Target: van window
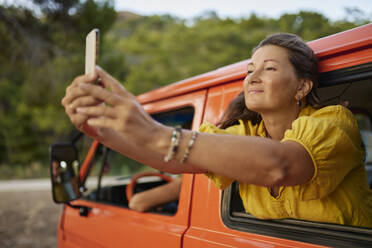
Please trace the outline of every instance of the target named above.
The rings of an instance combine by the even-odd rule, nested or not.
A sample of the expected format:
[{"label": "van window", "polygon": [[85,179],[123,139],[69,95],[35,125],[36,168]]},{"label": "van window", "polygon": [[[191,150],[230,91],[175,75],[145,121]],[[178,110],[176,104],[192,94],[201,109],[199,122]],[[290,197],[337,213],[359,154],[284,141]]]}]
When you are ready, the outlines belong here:
[{"label": "van window", "polygon": [[[228,189],[224,190],[223,194],[221,210],[222,219],[227,226],[234,229],[266,235],[318,244],[340,247],[369,247],[372,241],[372,229],[351,226],[347,226],[290,219],[276,220],[260,220],[249,214],[245,213],[239,193],[238,183],[234,182]],[[371,99],[372,91],[372,82],[370,76],[366,77],[361,76],[358,72],[358,67],[354,67],[340,70],[322,75],[320,84],[319,95],[322,103],[329,105],[342,103],[347,104],[356,117],[366,151],[365,162],[367,177],[370,187],[372,182],[372,103]],[[372,71],[372,64],[369,64],[370,71]]]},{"label": "van window", "polygon": [[[86,190],[82,197],[87,200],[128,208],[128,201],[125,193],[127,184],[129,183],[132,177],[138,173],[146,171],[156,171],[156,170],[120,154],[101,145],[100,146],[96,153],[92,166],[85,184]],[[157,121],[169,126],[179,125],[186,129],[191,129],[194,115],[194,107],[184,107],[180,109],[157,113],[150,115]],[[165,182],[156,177],[140,178],[135,188],[135,192],[143,191],[164,184]],[[174,215],[177,210],[177,202],[173,202],[157,208],[150,212],[168,215]]]}]

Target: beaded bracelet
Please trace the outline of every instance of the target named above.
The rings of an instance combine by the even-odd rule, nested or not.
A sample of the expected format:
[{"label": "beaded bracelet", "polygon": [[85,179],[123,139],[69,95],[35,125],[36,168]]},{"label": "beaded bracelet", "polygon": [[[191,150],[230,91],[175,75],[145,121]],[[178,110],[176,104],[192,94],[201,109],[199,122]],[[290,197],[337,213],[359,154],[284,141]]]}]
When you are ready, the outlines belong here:
[{"label": "beaded bracelet", "polygon": [[175,126],[177,127],[174,127],[171,140],[171,144],[167,154],[164,158],[164,162],[168,162],[172,160],[177,152],[181,135],[181,132],[182,130],[180,126]]},{"label": "beaded bracelet", "polygon": [[180,160],[181,163],[184,163],[188,157],[191,149],[193,146],[198,133],[196,131],[192,131],[192,136],[189,142],[184,154]]}]

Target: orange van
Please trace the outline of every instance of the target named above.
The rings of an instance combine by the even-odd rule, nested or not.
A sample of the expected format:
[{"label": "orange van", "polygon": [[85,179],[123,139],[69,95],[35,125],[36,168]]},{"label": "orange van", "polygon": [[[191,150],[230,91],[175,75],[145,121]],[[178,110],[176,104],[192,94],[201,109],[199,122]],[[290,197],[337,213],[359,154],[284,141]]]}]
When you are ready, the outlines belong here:
[{"label": "orange van", "polygon": [[[53,144],[50,150],[53,197],[56,202],[65,203],[58,225],[58,247],[65,247],[161,247],[165,248],[220,247],[372,247],[372,229],[291,219],[275,220],[264,220],[258,219],[244,212],[237,190],[237,182],[223,191],[218,190],[204,175],[183,175],[181,189],[178,201],[165,204],[145,213],[137,212],[128,208],[126,190],[129,186],[136,192],[146,190],[165,183],[162,173],[149,169],[122,155],[110,150],[97,142],[86,137],[77,137],[70,142]],[[317,55],[320,63],[320,97],[325,104],[347,103],[356,116],[366,149],[365,163],[370,186],[372,182],[372,32],[372,23],[351,30],[313,41],[308,43]],[[242,91],[242,85],[249,59],[228,66],[166,86],[138,96],[138,100],[152,117],[167,125],[180,125],[184,128],[197,130],[201,123],[207,121],[213,123],[217,122],[231,100]],[[154,173],[147,177],[133,177],[140,170],[150,170]]]}]

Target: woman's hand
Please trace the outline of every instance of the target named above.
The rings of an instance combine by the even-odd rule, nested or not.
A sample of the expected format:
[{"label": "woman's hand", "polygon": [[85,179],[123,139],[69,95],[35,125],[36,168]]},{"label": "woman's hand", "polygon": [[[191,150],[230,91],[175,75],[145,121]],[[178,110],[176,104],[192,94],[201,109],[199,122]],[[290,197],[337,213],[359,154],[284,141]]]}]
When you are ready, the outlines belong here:
[{"label": "woman's hand", "polygon": [[65,109],[66,114],[68,115],[71,121],[76,128],[92,137],[97,136],[97,130],[87,125],[86,121],[88,120],[89,116],[85,115],[86,114],[77,113],[76,108],[84,106],[92,106],[101,104],[103,102],[89,95],[78,87],[79,84],[86,83],[93,83],[97,79],[97,75],[92,74],[90,75],[84,75],[76,77],[71,84],[71,85],[66,88],[66,94],[64,98],[63,98],[61,102]]},{"label": "woman's hand", "polygon": [[[176,159],[170,163],[165,163],[164,158],[169,150],[169,147],[172,136],[172,128],[161,124],[150,117],[137,100],[135,96],[130,93],[115,79],[101,68],[97,66],[92,76],[80,76],[76,78],[66,91],[66,95],[62,101],[68,115],[75,126],[82,131],[106,146],[142,163],[158,169],[164,171],[177,174],[184,173],[197,173],[204,172],[206,169],[201,169],[191,165],[180,167]],[[187,148],[187,143],[191,137],[191,132],[183,129],[183,138],[179,147],[182,151]],[[98,77],[106,88],[92,84]]]},{"label": "woman's hand", "polygon": [[[145,141],[153,132],[155,128],[159,127],[159,123],[155,121],[148,115],[137,101],[134,95],[130,93],[114,78],[102,69],[97,66],[95,72],[95,78],[99,77],[108,90],[99,86],[85,83],[84,80],[78,80],[76,94],[78,97],[73,103],[73,108],[76,108],[76,116],[74,120],[78,125],[87,120],[88,125],[96,129],[108,129],[116,132],[124,136],[127,142],[131,142],[141,145],[141,141]],[[98,101],[106,103],[104,104],[97,104]]]}]

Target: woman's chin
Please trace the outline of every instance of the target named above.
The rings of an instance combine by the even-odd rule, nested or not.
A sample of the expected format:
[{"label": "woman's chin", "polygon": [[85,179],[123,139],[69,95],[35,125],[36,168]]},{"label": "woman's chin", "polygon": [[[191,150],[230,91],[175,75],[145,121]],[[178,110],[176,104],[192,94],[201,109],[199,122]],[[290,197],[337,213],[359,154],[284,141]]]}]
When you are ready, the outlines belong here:
[{"label": "woman's chin", "polygon": [[261,109],[264,109],[264,105],[263,107],[262,104],[256,103],[246,103],[246,107],[250,110],[255,112],[259,112],[263,110]]}]

